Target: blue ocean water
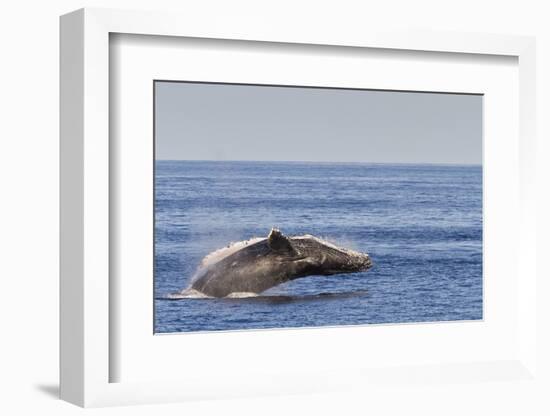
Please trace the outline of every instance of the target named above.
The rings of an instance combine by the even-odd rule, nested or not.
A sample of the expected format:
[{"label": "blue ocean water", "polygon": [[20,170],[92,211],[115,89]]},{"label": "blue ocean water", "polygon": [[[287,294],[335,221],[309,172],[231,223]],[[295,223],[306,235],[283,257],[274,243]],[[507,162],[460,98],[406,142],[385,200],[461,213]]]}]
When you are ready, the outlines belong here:
[{"label": "blue ocean water", "polygon": [[[266,328],[301,327],[482,319],[482,170],[479,166],[286,162],[157,161],[155,179],[155,333]],[[233,242],[267,235],[273,225],[287,235],[312,234],[334,242],[341,246],[370,253],[375,266],[367,272],[344,275],[306,277],[275,287],[254,298],[228,299],[169,299],[168,295],[185,289],[204,255]]]}]

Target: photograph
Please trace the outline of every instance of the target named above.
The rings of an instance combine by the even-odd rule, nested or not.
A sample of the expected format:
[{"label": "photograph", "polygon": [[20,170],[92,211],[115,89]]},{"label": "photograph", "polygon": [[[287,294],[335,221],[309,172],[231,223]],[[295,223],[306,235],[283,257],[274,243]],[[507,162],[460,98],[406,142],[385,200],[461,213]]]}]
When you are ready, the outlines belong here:
[{"label": "photograph", "polygon": [[354,325],[391,324],[483,320],[483,95],[447,92],[375,90],[355,88],[162,80],[153,81],[154,144],[154,333],[334,327]]}]

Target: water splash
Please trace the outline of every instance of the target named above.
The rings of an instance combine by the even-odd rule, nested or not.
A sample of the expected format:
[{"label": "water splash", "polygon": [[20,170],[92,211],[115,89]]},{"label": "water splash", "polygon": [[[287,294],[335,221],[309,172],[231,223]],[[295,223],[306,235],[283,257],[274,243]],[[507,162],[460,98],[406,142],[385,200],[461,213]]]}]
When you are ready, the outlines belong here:
[{"label": "water splash", "polygon": [[174,300],[181,299],[206,299],[213,298],[201,292],[194,289],[189,288],[181,291],[182,292],[168,294],[164,299]]}]

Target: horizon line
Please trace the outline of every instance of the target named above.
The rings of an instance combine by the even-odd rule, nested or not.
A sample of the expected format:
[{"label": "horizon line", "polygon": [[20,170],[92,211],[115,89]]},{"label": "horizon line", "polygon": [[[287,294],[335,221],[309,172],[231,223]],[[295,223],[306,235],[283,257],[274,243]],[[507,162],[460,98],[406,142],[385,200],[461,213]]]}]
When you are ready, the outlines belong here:
[{"label": "horizon line", "polygon": [[206,159],[155,159],[155,162],[175,162],[179,161],[192,162],[263,162],[286,163],[309,163],[332,164],[377,164],[400,165],[438,165],[461,166],[473,166],[482,167],[483,163],[448,162],[392,162],[354,161],[339,161],[317,160],[263,160],[241,159],[226,159],[222,160]]}]

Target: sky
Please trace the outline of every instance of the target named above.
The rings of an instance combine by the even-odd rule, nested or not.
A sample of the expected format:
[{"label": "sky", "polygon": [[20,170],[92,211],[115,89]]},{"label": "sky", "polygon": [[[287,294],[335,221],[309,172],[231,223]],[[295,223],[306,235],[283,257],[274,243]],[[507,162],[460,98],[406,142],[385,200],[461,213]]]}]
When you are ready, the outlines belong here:
[{"label": "sky", "polygon": [[312,88],[251,85],[174,82],[156,81],[155,86],[155,152],[157,160],[245,160],[268,161],[319,161],[342,162],[482,164],[482,95]]}]

